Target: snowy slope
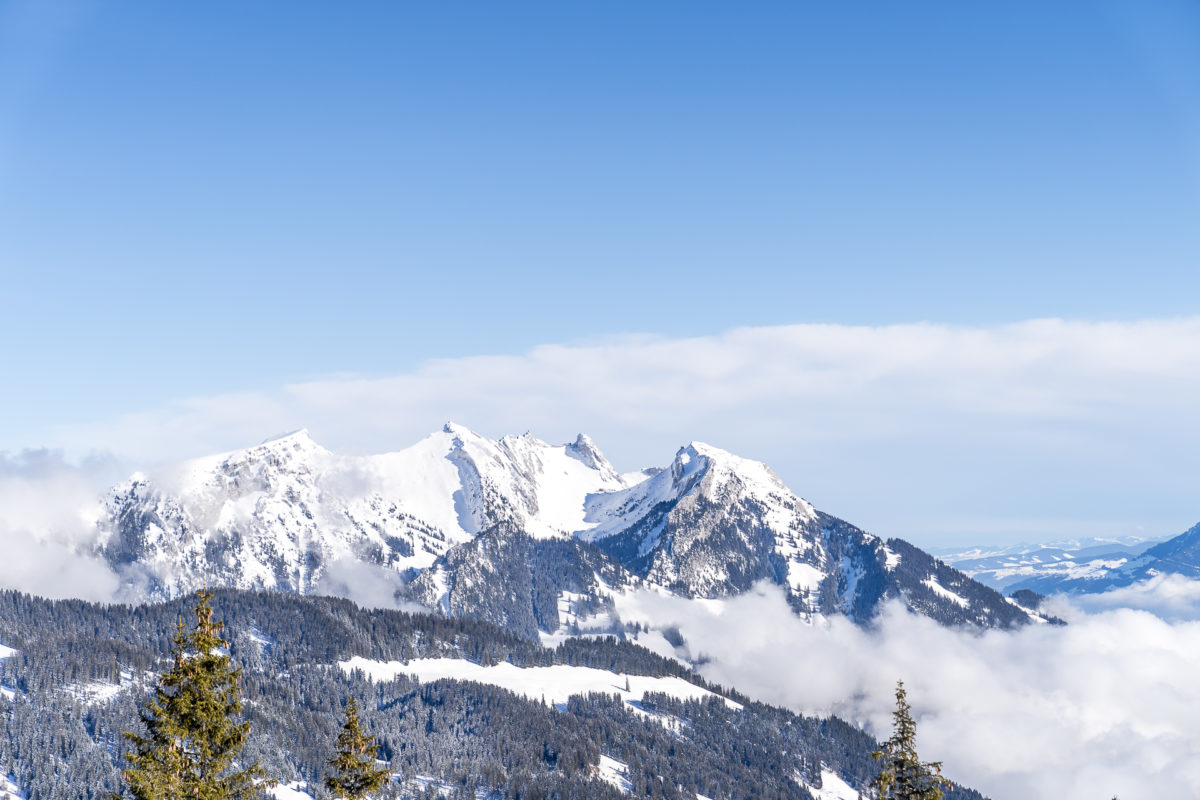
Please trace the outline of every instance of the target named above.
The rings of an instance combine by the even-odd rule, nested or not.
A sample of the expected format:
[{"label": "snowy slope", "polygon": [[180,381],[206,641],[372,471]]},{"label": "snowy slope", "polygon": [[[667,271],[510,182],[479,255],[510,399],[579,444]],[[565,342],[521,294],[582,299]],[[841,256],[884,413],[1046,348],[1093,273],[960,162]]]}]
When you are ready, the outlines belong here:
[{"label": "snowy slope", "polygon": [[[14,700],[17,693],[16,689],[0,684],[0,696],[10,701]],[[18,652],[14,649],[0,644],[0,660],[8,658]]]},{"label": "snowy slope", "polygon": [[833,771],[823,768],[821,772],[821,779],[818,785],[809,784],[798,778],[797,782],[810,791],[815,800],[859,800],[860,794]]},{"label": "snowy slope", "polygon": [[[617,694],[632,710],[640,712],[646,693],[659,693],[685,700],[720,696],[677,677],[652,677],[636,675],[623,675],[600,669],[563,665],[521,668],[507,662],[488,666],[461,659],[415,659],[407,663],[397,661],[383,662],[355,657],[339,663],[339,667],[348,674],[358,669],[373,681],[388,681],[399,675],[410,675],[422,682],[450,679],[494,685],[529,699],[542,699],[553,705],[563,705],[572,696],[593,693]],[[743,706],[722,697],[728,707],[737,710]]]},{"label": "snowy slope", "polygon": [[581,535],[617,556],[621,562],[651,582],[697,596],[715,596],[743,592],[753,581],[768,578],[784,581],[796,592],[815,591],[824,575],[825,554],[813,528],[818,518],[814,507],[790,491],[767,466],[696,441],[678,451],[670,467],[625,490],[589,497],[587,519],[596,525]]},{"label": "snowy slope", "polygon": [[11,775],[0,775],[0,800],[25,800],[25,796]]}]

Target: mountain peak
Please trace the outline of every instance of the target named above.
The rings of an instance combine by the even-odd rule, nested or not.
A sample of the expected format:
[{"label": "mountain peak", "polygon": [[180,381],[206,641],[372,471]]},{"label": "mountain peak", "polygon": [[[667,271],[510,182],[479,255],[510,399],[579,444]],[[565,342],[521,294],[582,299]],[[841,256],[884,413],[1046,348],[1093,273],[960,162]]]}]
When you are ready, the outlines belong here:
[{"label": "mountain peak", "polygon": [[579,433],[574,442],[565,446],[565,452],[588,466],[613,479],[617,479],[617,473],[615,469],[589,436],[583,433]]},{"label": "mountain peak", "polygon": [[442,432],[463,439],[468,439],[483,440],[487,438],[464,425],[451,421],[447,421],[442,428]]},{"label": "mountain peak", "polygon": [[263,440],[260,444],[264,445],[291,440],[302,442],[313,442],[308,428],[301,428],[295,430],[270,436]]}]

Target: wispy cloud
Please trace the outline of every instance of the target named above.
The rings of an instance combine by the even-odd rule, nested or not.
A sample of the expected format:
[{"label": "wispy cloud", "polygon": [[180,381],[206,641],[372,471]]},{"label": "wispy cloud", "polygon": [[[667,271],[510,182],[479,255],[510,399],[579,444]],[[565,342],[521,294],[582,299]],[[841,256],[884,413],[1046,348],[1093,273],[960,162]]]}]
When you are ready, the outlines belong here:
[{"label": "wispy cloud", "polygon": [[[1070,607],[1071,624],[1065,627],[1035,626],[1014,633],[995,631],[982,634],[948,629],[892,605],[874,629],[866,631],[840,619],[812,627],[791,615],[780,590],[764,586],[756,592],[720,604],[662,597],[646,591],[622,605],[623,618],[677,626],[691,655],[708,659],[700,672],[717,683],[733,685],[759,699],[815,714],[837,714],[885,737],[890,731],[895,680],[904,678],[918,719],[920,753],[927,759],[943,760],[950,776],[998,800],[1091,800],[1119,795],[1124,800],[1152,800],[1200,796],[1200,687],[1193,677],[1200,652],[1200,622],[1170,622],[1143,610],[1112,610],[1090,615]],[[1140,589],[1144,600],[1160,594],[1159,603],[1170,604],[1181,587],[1158,584]]]},{"label": "wispy cloud", "polygon": [[563,441],[589,431],[623,469],[665,463],[679,445],[696,438],[766,461],[795,489],[822,507],[882,533],[909,536],[928,543],[954,541],[967,528],[975,539],[1037,538],[1040,524],[1054,533],[1174,532],[1195,520],[1191,499],[1200,432],[1192,401],[1200,387],[1200,318],[1103,323],[1038,320],[986,328],[924,324],[877,327],[808,325],[734,329],[720,335],[678,339],[640,335],[572,345],[545,345],[521,354],[433,360],[405,374],[386,377],[342,376],[243,393],[194,398],[52,433],[52,444],[75,450],[106,448],[142,463],[246,446],[280,430],[305,427],[330,448],[373,452],[404,447],[451,418],[492,436],[531,429],[543,438]]}]

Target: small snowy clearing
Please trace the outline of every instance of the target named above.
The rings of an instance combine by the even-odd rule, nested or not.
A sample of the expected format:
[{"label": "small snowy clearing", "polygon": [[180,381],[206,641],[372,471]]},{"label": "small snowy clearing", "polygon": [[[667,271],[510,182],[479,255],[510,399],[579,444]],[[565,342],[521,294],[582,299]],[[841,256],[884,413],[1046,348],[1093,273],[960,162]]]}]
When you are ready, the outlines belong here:
[{"label": "small snowy clearing", "polygon": [[[17,691],[10,687],[0,685],[0,695],[11,702],[16,698]],[[0,644],[0,660],[7,659],[19,651]],[[5,791],[2,783],[0,783],[0,792]],[[0,800],[4,799],[4,794],[0,794]]]},{"label": "small snowy clearing", "polygon": [[274,640],[264,634],[256,628],[251,628],[247,634],[247,638],[252,642],[259,646],[262,650],[267,651],[274,645]]},{"label": "small snowy clearing", "polygon": [[632,793],[633,785],[628,778],[628,765],[602,754],[597,771],[600,778],[616,788],[624,794]]},{"label": "small snowy clearing", "polygon": [[308,786],[305,782],[299,781],[286,784],[278,784],[270,790],[272,796],[278,800],[313,800],[312,795],[303,790]]},{"label": "small snowy clearing", "polygon": [[821,772],[821,780],[819,788],[815,786],[808,784],[797,775],[795,781],[811,792],[815,800],[859,800],[861,795],[834,772],[823,768]]},{"label": "small snowy clearing", "polygon": [[901,563],[901,556],[884,545],[885,558],[886,556],[885,568],[889,571],[893,570]]},{"label": "small snowy clearing", "polygon": [[967,607],[969,604],[966,599],[941,585],[932,575],[921,582],[937,595],[945,599],[948,599],[962,607]]},{"label": "small snowy clearing", "polygon": [[123,690],[133,685],[133,674],[127,670],[121,670],[119,684],[114,684],[102,681],[98,681],[81,684],[73,684],[63,687],[63,691],[78,699],[85,704],[92,705],[108,702],[114,698]]},{"label": "small snowy clearing", "polygon": [[[348,674],[357,669],[376,681],[391,680],[400,675],[410,675],[422,682],[451,679],[481,683],[496,686],[533,700],[545,699],[550,705],[563,706],[571,696],[594,693],[617,694],[631,709],[642,713],[641,704],[647,693],[663,693],[679,699],[695,699],[719,696],[677,677],[652,677],[618,674],[600,669],[563,665],[521,668],[506,662],[491,666],[483,666],[463,659],[416,659],[406,664],[398,661],[382,662],[355,657],[339,663],[339,667]],[[741,705],[722,697],[728,707],[740,710]]]},{"label": "small snowy clearing", "polygon": [[[538,632],[541,645],[550,648],[554,648],[568,639],[580,637],[611,635],[621,627],[621,620],[607,610],[590,616],[580,616],[578,604],[588,599],[588,595],[567,591],[561,591],[558,598],[559,627],[554,633]],[[613,597],[616,593],[602,581],[598,581],[597,593],[603,596]]]},{"label": "small snowy clearing", "polygon": [[810,564],[792,561],[788,565],[788,573],[787,578],[789,586],[793,591],[799,592],[806,590],[813,592],[819,589],[821,583],[826,576],[822,571]]},{"label": "small snowy clearing", "polygon": [[15,782],[11,775],[0,775],[0,800],[25,800],[24,796],[20,788]]}]

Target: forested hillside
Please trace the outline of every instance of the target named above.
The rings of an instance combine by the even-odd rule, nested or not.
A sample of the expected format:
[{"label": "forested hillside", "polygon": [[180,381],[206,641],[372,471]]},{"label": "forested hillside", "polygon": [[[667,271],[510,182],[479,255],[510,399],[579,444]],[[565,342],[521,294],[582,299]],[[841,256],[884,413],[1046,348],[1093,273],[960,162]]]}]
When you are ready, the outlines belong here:
[{"label": "forested hillside", "polygon": [[[446,658],[521,668],[573,665],[611,671],[616,682],[625,676],[673,676],[701,686],[705,683],[680,664],[615,638],[570,640],[551,650],[485,622],[395,611],[364,610],[343,599],[224,590],[213,597],[217,617],[225,622],[231,657],[245,669],[241,686],[252,731],[246,755],[283,782],[304,781],[316,797],[325,760],[330,756],[346,697],[356,698],[365,724],[398,777],[389,791],[398,796],[442,793],[460,798],[618,798],[624,796],[676,798],[806,798],[826,768],[860,789],[875,775],[874,739],[840,720],[811,718],[759,704],[719,687],[706,687],[722,697],[687,699],[650,693],[634,704],[613,694],[580,695],[557,705],[477,683],[447,680],[423,684],[408,676],[372,682],[364,673],[338,665],[355,657],[376,661]],[[16,651],[0,662],[0,683],[9,697],[0,713],[0,764],[30,800],[91,799],[118,791],[125,730],[138,730],[138,709],[165,663],[178,618],[188,619],[190,598],[149,606],[103,606],[77,601],[48,601],[13,592],[0,592],[0,642]],[[622,765],[619,779],[600,769],[602,761]],[[947,796],[956,800],[978,799],[978,793],[959,789]]]}]

